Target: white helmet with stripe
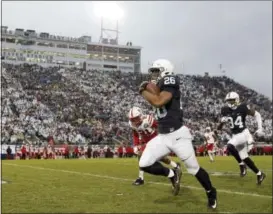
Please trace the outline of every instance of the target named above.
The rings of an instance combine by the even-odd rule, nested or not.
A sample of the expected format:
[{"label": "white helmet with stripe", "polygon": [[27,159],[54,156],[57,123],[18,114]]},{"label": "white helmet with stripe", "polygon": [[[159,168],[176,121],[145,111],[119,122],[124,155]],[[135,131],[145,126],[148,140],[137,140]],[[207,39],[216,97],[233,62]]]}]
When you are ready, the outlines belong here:
[{"label": "white helmet with stripe", "polygon": [[138,107],[132,107],[129,112],[128,116],[131,123],[136,126],[140,125],[142,121],[142,117],[143,115],[142,110]]}]

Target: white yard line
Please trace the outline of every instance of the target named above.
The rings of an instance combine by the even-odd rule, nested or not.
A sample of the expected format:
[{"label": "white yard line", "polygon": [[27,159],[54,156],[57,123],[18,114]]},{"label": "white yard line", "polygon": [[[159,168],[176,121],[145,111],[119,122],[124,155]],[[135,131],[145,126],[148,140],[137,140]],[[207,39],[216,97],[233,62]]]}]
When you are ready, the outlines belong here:
[{"label": "white yard line", "polygon": [[[113,180],[126,181],[132,182],[133,179],[130,179],[115,177],[104,175],[100,175],[89,173],[74,171],[64,170],[60,169],[56,169],[40,167],[32,166],[28,165],[24,165],[8,163],[4,163],[2,162],[3,165],[13,166],[18,167],[22,167],[41,170],[47,171],[51,171],[67,173],[80,175],[84,176],[88,176],[102,178],[109,179]],[[239,192],[226,190],[221,189],[217,189],[218,192],[229,194],[234,194],[239,195],[256,197],[272,199],[272,196],[268,195],[262,195],[254,193]],[[203,188],[191,186],[182,185],[182,187],[193,189],[200,190],[204,191]],[[148,183],[160,185],[169,186],[171,185],[169,183],[155,182],[149,182]]]},{"label": "white yard line", "polygon": [[[228,173],[228,175],[239,175],[239,169],[238,167],[238,171],[218,171],[206,170],[209,172],[214,173],[212,172],[217,173]],[[120,165],[133,166],[137,166],[137,161],[135,164],[131,163],[114,163]],[[272,169],[261,169],[261,171],[266,172],[272,172]],[[183,173],[188,174],[187,171],[183,171]]]}]

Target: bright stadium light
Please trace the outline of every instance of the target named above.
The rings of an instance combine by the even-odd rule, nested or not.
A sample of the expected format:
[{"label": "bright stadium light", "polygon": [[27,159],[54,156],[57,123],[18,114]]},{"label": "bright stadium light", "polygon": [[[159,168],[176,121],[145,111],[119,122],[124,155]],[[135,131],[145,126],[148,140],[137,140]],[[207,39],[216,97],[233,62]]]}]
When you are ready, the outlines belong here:
[{"label": "bright stadium light", "polygon": [[119,7],[117,3],[113,1],[113,2],[106,1],[104,1],[99,2],[93,2],[94,10],[95,15],[99,17],[104,18],[111,20],[119,20],[123,17],[124,13],[122,9]]}]

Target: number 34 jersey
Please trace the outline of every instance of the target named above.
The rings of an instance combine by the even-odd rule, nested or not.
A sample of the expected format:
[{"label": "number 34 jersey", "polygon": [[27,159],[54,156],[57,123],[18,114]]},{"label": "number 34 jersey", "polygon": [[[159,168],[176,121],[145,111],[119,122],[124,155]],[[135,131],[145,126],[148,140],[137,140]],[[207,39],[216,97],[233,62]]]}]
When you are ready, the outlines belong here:
[{"label": "number 34 jersey", "polygon": [[249,111],[249,107],[246,104],[242,103],[235,109],[230,108],[227,106],[223,107],[221,110],[222,121],[223,121],[227,122],[232,132],[232,134],[236,134],[241,133],[245,128],[246,130],[246,125],[245,121]]},{"label": "number 34 jersey", "polygon": [[162,78],[158,81],[157,85],[160,89],[160,92],[165,91],[166,91],[172,94],[172,98],[171,99],[168,103],[163,106],[159,108],[155,108],[155,117],[158,122],[158,132],[162,134],[166,134],[174,131],[178,129],[183,125],[183,121],[182,116],[183,116],[182,107],[180,104],[180,100],[181,94],[179,88],[180,80],[178,76],[170,75],[169,75]]}]

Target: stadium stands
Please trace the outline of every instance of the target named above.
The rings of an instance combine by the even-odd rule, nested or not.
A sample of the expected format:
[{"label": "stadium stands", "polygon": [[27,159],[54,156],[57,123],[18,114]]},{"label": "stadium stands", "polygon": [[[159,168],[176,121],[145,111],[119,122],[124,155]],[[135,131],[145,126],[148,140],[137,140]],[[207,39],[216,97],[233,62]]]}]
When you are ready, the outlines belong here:
[{"label": "stadium stands", "polygon": [[[2,124],[1,143],[16,143],[24,141],[35,143],[47,142],[51,135],[56,144],[60,143],[109,144],[114,143],[113,139],[120,135],[127,139],[131,137],[127,119],[127,113],[130,107],[137,105],[147,110],[147,113],[152,113],[151,107],[138,95],[137,88],[140,82],[148,76],[133,73],[109,72],[98,70],[85,71],[78,69],[64,69],[57,67],[44,68],[36,65],[15,65],[3,63],[2,76]],[[272,138],[272,101],[258,93],[237,83],[228,77],[223,76],[213,77],[205,76],[180,75],[181,81],[182,102],[184,111],[185,123],[193,130],[196,140],[208,125],[214,125],[218,118],[220,107],[227,92],[232,91],[237,91],[243,100],[252,104],[259,110],[264,120],[264,127],[266,136],[263,140],[269,142]],[[248,118],[248,122],[251,131],[255,131],[255,122],[252,118]]]}]

